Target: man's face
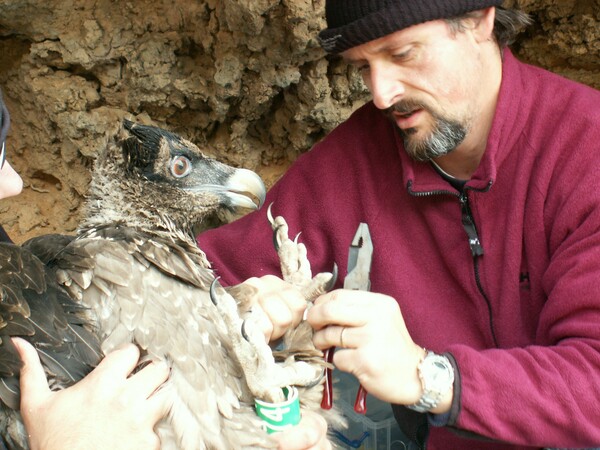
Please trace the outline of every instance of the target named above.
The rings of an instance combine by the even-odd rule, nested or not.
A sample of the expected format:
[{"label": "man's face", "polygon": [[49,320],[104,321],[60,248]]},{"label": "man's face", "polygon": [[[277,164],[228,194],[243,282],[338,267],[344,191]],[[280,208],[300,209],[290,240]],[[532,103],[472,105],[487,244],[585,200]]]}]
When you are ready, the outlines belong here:
[{"label": "man's face", "polygon": [[460,145],[476,125],[476,119],[482,108],[480,93],[484,92],[486,85],[483,68],[485,63],[470,29],[453,33],[445,21],[439,20],[414,26],[347,50],[342,55],[360,70],[366,85],[372,93],[374,104],[386,114],[397,126],[404,140],[407,152],[417,160],[425,161],[450,153]]}]

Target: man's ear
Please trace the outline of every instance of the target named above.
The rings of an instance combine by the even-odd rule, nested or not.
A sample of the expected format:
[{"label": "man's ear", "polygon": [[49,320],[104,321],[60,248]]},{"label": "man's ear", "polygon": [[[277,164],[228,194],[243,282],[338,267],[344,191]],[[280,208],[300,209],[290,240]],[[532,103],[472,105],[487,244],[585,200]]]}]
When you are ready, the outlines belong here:
[{"label": "man's ear", "polygon": [[493,40],[493,33],[496,9],[495,7],[490,7],[480,11],[481,14],[478,14],[474,19],[473,35],[478,42],[483,42],[489,40]]}]

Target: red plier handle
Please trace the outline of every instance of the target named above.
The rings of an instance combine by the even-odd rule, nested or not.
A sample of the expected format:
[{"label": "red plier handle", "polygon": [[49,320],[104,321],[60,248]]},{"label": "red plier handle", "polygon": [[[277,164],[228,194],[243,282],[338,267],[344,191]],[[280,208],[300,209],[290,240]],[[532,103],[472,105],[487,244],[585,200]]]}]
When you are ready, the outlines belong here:
[{"label": "red plier handle", "polygon": [[[370,291],[370,281],[369,277],[370,273],[373,251],[373,246],[368,226],[366,223],[360,223],[350,246],[348,261],[348,272],[344,281],[344,288],[348,289]],[[332,408],[333,402],[332,368],[326,369],[326,376],[321,407],[328,410]],[[366,404],[367,390],[361,385],[358,390],[354,406],[354,410],[360,414],[366,414],[367,409]],[[324,351],[324,357],[327,362],[332,365],[334,351],[336,347],[332,347]]]},{"label": "red plier handle", "polygon": [[[333,391],[332,372],[332,368],[328,367],[326,370],[326,374],[325,379],[324,388],[322,397],[321,408],[326,410],[330,410],[333,405]],[[324,359],[332,366],[333,356],[335,348],[331,346],[331,348],[324,350]]]}]

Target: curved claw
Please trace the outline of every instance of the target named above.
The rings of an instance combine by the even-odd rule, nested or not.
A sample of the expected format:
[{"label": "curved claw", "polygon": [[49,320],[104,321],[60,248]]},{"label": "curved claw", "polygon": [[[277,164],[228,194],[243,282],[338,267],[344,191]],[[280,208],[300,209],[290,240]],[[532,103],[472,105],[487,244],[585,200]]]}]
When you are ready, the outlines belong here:
[{"label": "curved claw", "polygon": [[302,232],[299,232],[295,237],[293,241],[295,243],[293,244],[298,244],[298,241],[300,236]]},{"label": "curved claw", "polygon": [[267,209],[267,217],[272,226],[273,222],[274,224],[274,220],[271,209],[272,209],[273,203],[270,203]]},{"label": "curved claw", "polygon": [[216,306],[218,302],[217,300],[216,287],[217,283],[218,285],[218,279],[221,277],[216,277],[212,282],[210,286],[209,292],[210,298],[213,304]]},{"label": "curved claw", "polygon": [[248,342],[250,342],[250,339],[246,331],[246,321],[245,319],[242,323],[241,328],[241,333],[243,338]]},{"label": "curved claw", "polygon": [[332,290],[336,283],[338,278],[338,267],[336,263],[334,263],[334,264],[332,272],[331,270],[332,276],[328,283],[324,286],[325,292],[328,292]]},{"label": "curved claw", "polygon": [[[273,244],[276,251],[277,252],[279,252],[280,247],[280,243],[277,238],[277,234],[279,229],[284,225],[280,224],[273,228]],[[272,227],[275,223],[275,219],[273,217],[271,208],[272,210],[273,203],[270,203],[267,209],[267,217]]]},{"label": "curved claw", "polygon": [[322,383],[323,380],[326,376],[326,369],[324,366],[319,377],[313,381],[306,385],[302,386],[303,387],[307,389],[310,389]]},{"label": "curved claw", "polygon": [[273,244],[277,253],[280,249],[280,242],[279,242],[277,237],[278,233],[278,231],[282,226],[283,228],[283,224],[278,224],[273,230]]}]

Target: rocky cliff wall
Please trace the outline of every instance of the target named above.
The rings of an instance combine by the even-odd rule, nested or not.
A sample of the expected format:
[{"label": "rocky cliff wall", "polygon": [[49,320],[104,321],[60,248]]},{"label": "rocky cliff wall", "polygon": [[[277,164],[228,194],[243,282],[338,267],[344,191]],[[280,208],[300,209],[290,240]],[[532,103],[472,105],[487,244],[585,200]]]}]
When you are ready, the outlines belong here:
[{"label": "rocky cliff wall", "polygon": [[[26,188],[20,197],[0,203],[0,220],[18,241],[34,235],[52,232],[72,232],[77,224],[93,158],[123,117],[162,126],[184,135],[224,161],[259,171],[269,186],[302,152],[306,151],[367,98],[365,89],[356,74],[339,60],[325,56],[314,37],[323,26],[324,0],[129,0],[0,0],[0,83],[14,119],[7,146],[9,160],[23,176]],[[520,58],[600,89],[600,0],[508,0],[506,6],[516,6],[532,14],[535,23],[514,47]]]}]

